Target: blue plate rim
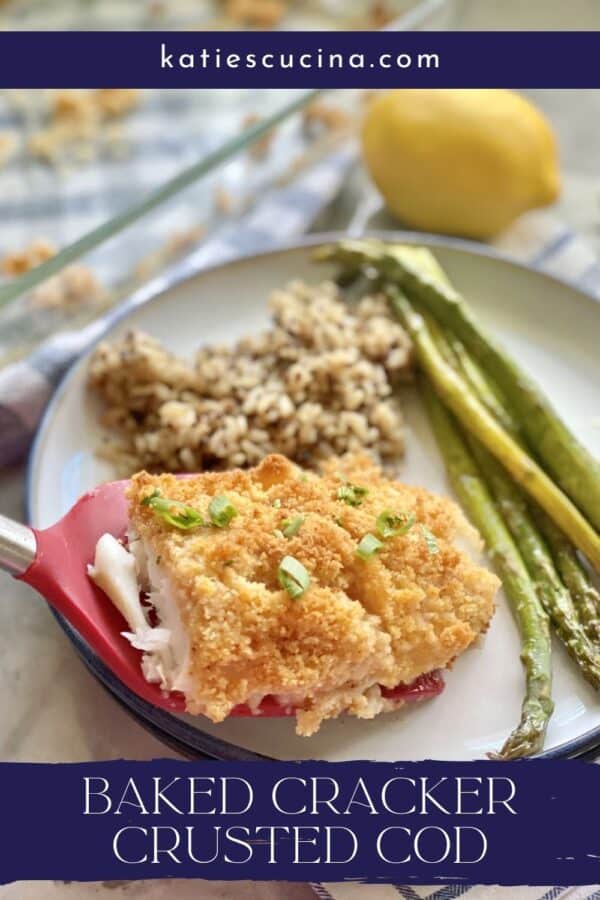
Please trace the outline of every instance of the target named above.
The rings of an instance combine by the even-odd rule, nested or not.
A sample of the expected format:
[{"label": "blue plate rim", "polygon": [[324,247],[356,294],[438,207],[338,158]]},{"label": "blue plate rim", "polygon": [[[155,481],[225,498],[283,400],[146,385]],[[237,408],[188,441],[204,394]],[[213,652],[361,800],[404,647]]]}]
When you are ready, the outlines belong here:
[{"label": "blue plate rim", "polygon": [[[194,269],[193,254],[168,269],[125,300],[110,318],[105,328],[67,368],[58,382],[37,427],[28,457],[25,480],[25,513],[27,522],[31,523],[33,499],[33,476],[41,439],[59,401],[68,388],[70,381],[82,359],[119,322],[139,306],[156,301],[168,290],[199,275],[257,258],[270,256],[352,238],[348,233],[335,231],[310,234],[288,243],[266,246],[251,252],[240,254],[214,264]],[[122,684],[92,651],[64,617],[51,608],[53,615],[86,666],[117,701],[129,711],[132,716],[168,746],[181,748],[179,752],[190,753],[199,758],[208,756],[216,759],[240,761],[263,761],[271,758],[246,749],[201,731],[175,716],[144,701]],[[522,270],[533,272],[574,291],[583,299],[597,305],[600,299],[586,291],[574,280],[548,273],[540,265],[524,263],[495,248],[466,239],[422,232],[370,230],[361,237],[460,250],[478,256],[495,259]],[[600,746],[600,725],[556,747],[536,754],[535,758],[542,759],[587,757]]]}]

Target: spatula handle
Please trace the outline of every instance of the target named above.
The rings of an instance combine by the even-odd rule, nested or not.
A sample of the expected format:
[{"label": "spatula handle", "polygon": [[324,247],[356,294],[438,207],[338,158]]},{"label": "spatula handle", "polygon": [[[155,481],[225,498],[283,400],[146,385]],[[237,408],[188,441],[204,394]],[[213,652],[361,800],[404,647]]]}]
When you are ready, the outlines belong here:
[{"label": "spatula handle", "polygon": [[17,577],[23,575],[34,560],[36,555],[36,539],[32,530],[20,523],[0,515],[0,568]]}]

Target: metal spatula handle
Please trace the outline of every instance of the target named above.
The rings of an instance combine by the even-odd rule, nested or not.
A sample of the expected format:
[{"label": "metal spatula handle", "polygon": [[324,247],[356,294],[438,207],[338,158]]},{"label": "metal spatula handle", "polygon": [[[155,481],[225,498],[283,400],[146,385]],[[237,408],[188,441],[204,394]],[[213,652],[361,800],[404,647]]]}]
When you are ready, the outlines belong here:
[{"label": "metal spatula handle", "polygon": [[23,575],[34,560],[36,555],[36,539],[32,530],[24,525],[8,518],[0,515],[0,568],[17,577]]}]

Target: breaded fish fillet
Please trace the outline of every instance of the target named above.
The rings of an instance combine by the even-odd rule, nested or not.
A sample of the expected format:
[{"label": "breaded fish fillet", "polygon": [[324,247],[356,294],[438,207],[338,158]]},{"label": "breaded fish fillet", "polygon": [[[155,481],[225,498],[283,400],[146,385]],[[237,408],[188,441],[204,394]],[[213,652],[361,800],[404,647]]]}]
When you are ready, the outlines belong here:
[{"label": "breaded fish fillet", "polygon": [[[308,735],[318,730],[321,721],[346,711],[366,719],[394,705],[384,699],[379,686],[390,689],[435,669],[446,667],[486,629],[493,612],[498,579],[459,550],[452,541],[468,527],[458,507],[448,499],[390,480],[363,455],[329,461],[322,476],[304,472],[282,456],[272,454],[254,469],[202,474],[184,478],[141,473],[133,477],[128,492],[131,525],[130,550],[135,554],[139,584],[157,610],[165,640],[130,636],[146,654],[146,676],[185,693],[188,710],[221,722],[238,703],[257,706],[265,695],[274,695],[296,707],[298,733]],[[151,497],[183,503],[201,516],[203,523],[184,529],[164,519]],[[217,528],[207,513],[215,497],[229,509],[229,518]],[[175,515],[183,508],[175,504],[170,511]]]}]

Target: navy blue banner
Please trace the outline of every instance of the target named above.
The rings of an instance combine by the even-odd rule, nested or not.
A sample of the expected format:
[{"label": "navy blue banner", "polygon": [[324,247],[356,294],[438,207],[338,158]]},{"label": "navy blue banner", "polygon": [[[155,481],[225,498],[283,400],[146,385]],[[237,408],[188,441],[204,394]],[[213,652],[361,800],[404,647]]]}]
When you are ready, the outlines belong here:
[{"label": "navy blue banner", "polygon": [[600,88],[600,32],[187,32],[0,32],[0,87],[29,88],[108,87],[189,88],[431,87]]},{"label": "navy blue banner", "polygon": [[150,762],[117,761],[79,764],[0,764],[1,826],[0,883],[26,879],[99,880],[183,877],[236,880],[340,881],[346,879],[405,884],[457,883],[468,884],[592,884],[600,882],[600,832],[597,825],[600,794],[600,767],[588,763],[569,761],[418,763],[230,763],[159,760]]}]

